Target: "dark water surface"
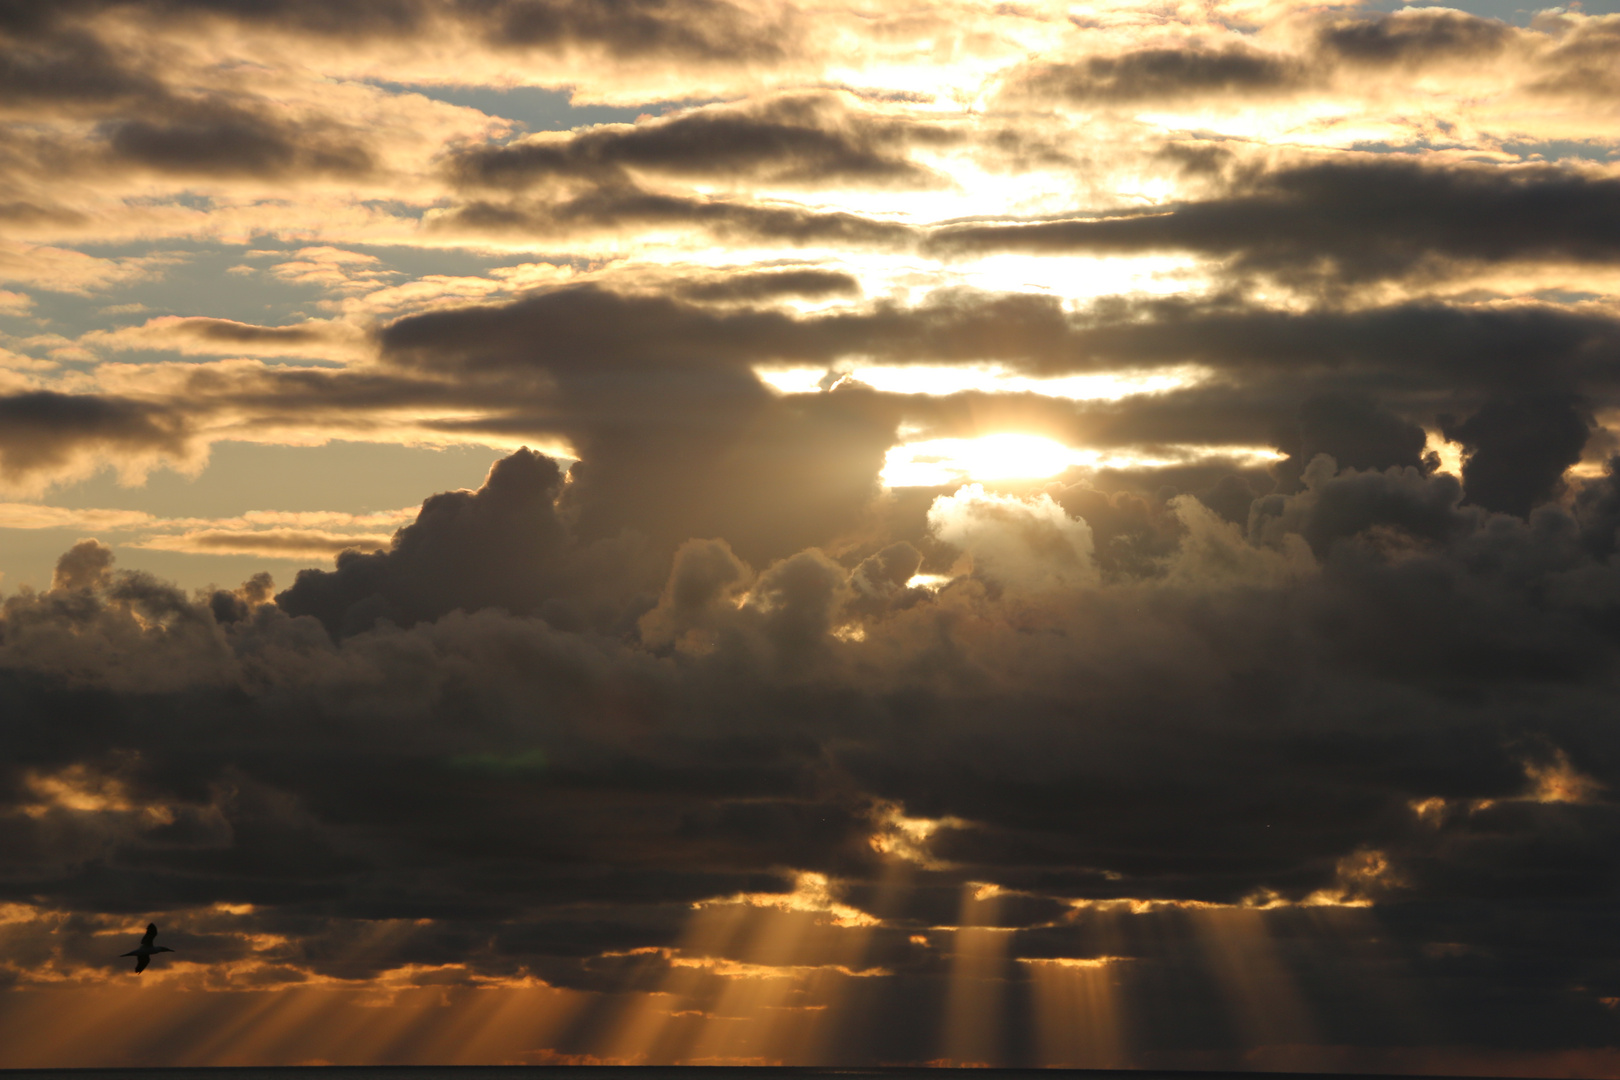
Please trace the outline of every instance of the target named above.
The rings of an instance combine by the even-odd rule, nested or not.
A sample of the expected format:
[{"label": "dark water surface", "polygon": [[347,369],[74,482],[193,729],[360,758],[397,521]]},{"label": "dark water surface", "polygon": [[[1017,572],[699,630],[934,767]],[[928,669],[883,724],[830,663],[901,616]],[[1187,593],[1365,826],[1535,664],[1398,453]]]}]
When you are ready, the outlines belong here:
[{"label": "dark water surface", "polygon": [[[2,1080],[252,1080],[822,1080],[930,1080],[938,1080],[945,1069],[920,1067],[850,1068],[710,1066],[291,1066],[285,1067],[111,1068],[63,1069],[0,1069]],[[973,1080],[1046,1080],[1062,1076],[1095,1080],[1347,1080],[1367,1074],[1135,1070],[1093,1070],[984,1068],[969,1070]],[[1421,1080],[1416,1077],[1379,1074],[1381,1080]]]}]

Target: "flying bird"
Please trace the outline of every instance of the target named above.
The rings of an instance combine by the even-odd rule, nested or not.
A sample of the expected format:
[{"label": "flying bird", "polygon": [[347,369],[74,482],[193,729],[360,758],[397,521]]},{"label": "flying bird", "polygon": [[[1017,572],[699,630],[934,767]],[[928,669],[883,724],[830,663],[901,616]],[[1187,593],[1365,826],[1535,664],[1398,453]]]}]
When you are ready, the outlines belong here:
[{"label": "flying bird", "polygon": [[137,958],[135,973],[143,972],[146,968],[152,955],[156,953],[174,951],[167,947],[153,945],[158,929],[155,924],[149,924],[139,947],[121,956],[127,957],[132,956]]}]

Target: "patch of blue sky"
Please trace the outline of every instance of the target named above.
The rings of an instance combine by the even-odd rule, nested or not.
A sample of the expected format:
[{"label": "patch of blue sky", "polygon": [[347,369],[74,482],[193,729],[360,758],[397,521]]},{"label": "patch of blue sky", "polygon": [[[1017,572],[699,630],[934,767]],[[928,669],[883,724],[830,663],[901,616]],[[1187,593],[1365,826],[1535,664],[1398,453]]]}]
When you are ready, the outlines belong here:
[{"label": "patch of blue sky", "polygon": [[425,216],[428,206],[410,203],[399,200],[379,199],[359,200],[359,205],[380,215],[398,218],[407,218],[419,221]]},{"label": "patch of blue sky", "polygon": [[277,279],[261,272],[232,271],[238,267],[259,261],[246,258],[251,246],[168,241],[138,242],[113,245],[76,245],[74,249],[97,258],[115,260],[135,259],[150,260],[145,274],[83,295],[28,289],[35,301],[34,315],[50,320],[52,331],[72,335],[89,329],[140,322],[158,315],[201,315],[267,325],[298,321],[293,311],[326,296],[321,288]]},{"label": "patch of blue sky", "polygon": [[1615,139],[1582,141],[1561,140],[1537,142],[1504,142],[1499,146],[1502,151],[1527,159],[1540,159],[1548,161],[1567,159],[1579,159],[1606,162],[1620,159],[1620,134]]},{"label": "patch of blue sky", "polygon": [[1538,160],[1546,162],[1581,160],[1608,162],[1620,159],[1620,142],[1607,140],[1576,141],[1566,140],[1534,142],[1508,142],[1470,146],[1460,142],[1423,140],[1400,144],[1378,141],[1354,142],[1347,149],[1370,153],[1419,153],[1436,150],[1471,150],[1495,160],[1499,153],[1513,154],[1527,161]]},{"label": "patch of blue sky", "polygon": [[669,110],[703,103],[695,101],[663,101],[624,106],[590,104],[575,106],[572,102],[572,91],[567,87],[552,89],[530,86],[504,88],[468,85],[409,84],[373,81],[372,85],[394,92],[413,92],[432,99],[455,105],[474,108],[488,115],[512,121],[532,132],[570,130],[578,127],[610,123],[632,123],[642,115],[659,115]]},{"label": "patch of blue sky", "polygon": [[[284,326],[334,314],[321,303],[339,295],[319,282],[290,280],[274,273],[276,264],[293,260],[300,249],[324,244],[255,237],[248,245],[165,241],[78,246],[74,249],[102,259],[152,259],[147,272],[136,279],[86,293],[57,292],[11,283],[7,288],[28,293],[34,304],[24,313],[1,317],[0,327],[19,336],[43,331],[74,338],[89,330],[135,325],[162,315],[203,316],[266,326]],[[342,244],[341,249],[378,259],[357,268],[379,275],[373,279],[379,286],[396,284],[425,275],[487,276],[497,268],[541,259],[501,252],[389,245]]]},{"label": "patch of blue sky", "polygon": [[1410,4],[1400,0],[1370,0],[1362,8],[1369,11],[1388,12],[1409,8],[1442,7],[1500,20],[1518,26],[1527,26],[1538,13],[1549,10],[1562,11],[1577,11],[1591,15],[1604,15],[1620,13],[1620,0],[1573,0],[1563,5],[1527,4],[1522,0],[1449,0],[1443,3],[1426,3]]},{"label": "patch of blue sky", "polygon": [[178,206],[197,211],[210,212],[215,209],[214,199],[210,196],[187,191],[154,196],[132,196],[125,199],[125,203],[132,206],[150,207],[167,206]]}]

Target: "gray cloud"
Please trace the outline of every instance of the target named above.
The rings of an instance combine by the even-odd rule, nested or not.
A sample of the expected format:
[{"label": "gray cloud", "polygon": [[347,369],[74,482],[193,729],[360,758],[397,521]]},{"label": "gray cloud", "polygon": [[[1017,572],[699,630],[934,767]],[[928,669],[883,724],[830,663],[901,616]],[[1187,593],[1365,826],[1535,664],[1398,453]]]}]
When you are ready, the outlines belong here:
[{"label": "gray cloud", "polygon": [[1336,21],[1322,28],[1317,35],[1317,47],[1325,54],[1348,63],[1378,67],[1399,64],[1416,64],[1456,59],[1487,60],[1506,49],[1516,37],[1515,28],[1504,22],[1447,9],[1419,10],[1406,9],[1380,18]]},{"label": "gray cloud", "polygon": [[709,106],[631,125],[604,125],[582,129],[564,136],[541,135],[496,147],[477,148],[455,155],[450,164],[451,175],[461,186],[522,189],[553,180],[586,180],[608,186],[623,186],[630,172],[807,186],[830,185],[934,187],[946,182],[943,177],[906,159],[903,152],[908,143],[943,144],[957,140],[944,128],[886,119],[854,110],[837,94],[787,96],[739,106]]},{"label": "gray cloud", "polygon": [[113,156],[122,161],[165,172],[215,176],[291,176],[317,174],[356,176],[370,172],[376,166],[359,133],[331,123],[296,123],[271,116],[268,110],[212,102],[184,104],[166,111],[161,120],[140,116],[104,122],[100,132]]},{"label": "gray cloud", "polygon": [[217,4],[207,0],[68,0],[45,9],[17,0],[0,12],[0,26],[17,34],[36,34],[102,14],[135,12],[171,26],[200,18],[239,23],[246,29],[279,31],[347,41],[384,40],[430,35],[447,25],[466,27],[491,46],[508,49],[595,46],[626,57],[665,57],[718,62],[778,59],[784,55],[777,34],[786,29],[781,20],[764,20],[743,7],[721,0],[626,0],[605,4],[574,0],[459,0],[446,6],[422,0],[371,0],[335,6],[304,0]]},{"label": "gray cloud", "polygon": [[1316,276],[1323,281],[1363,281],[1404,275],[1455,260],[1494,263],[1518,259],[1555,259],[1605,264],[1620,257],[1613,225],[1620,210],[1620,182],[1548,165],[1509,170],[1466,166],[1441,167],[1370,158],[1352,163],[1326,162],[1297,166],[1261,175],[1226,197],[1174,207],[1155,213],[1118,215],[1036,224],[959,226],[938,231],[928,248],[941,255],[1003,251],[1113,253],[1143,251],[1189,251],[1228,260],[1233,271]]},{"label": "gray cloud", "polygon": [[1010,80],[1005,92],[1012,96],[1059,100],[1082,104],[1127,103],[1171,99],[1191,94],[1230,97],[1271,94],[1308,85],[1313,77],[1307,64],[1299,59],[1245,47],[1230,46],[1223,48],[1146,48],[1114,56],[1093,56],[1080,61],[1052,63],[1024,69]]},{"label": "gray cloud", "polygon": [[36,391],[0,397],[0,476],[12,483],[23,483],[69,464],[78,453],[87,452],[142,456],[160,454],[180,461],[190,456],[191,423],[183,411],[114,396],[74,395],[45,391]]},{"label": "gray cloud", "polygon": [[[1490,62],[1516,45],[1531,47],[1524,32],[1498,20],[1446,9],[1408,9],[1387,14],[1327,21],[1316,27],[1305,47],[1294,52],[1233,43],[1217,45],[1198,42],[1142,47],[1075,60],[1045,60],[1018,67],[1005,78],[1002,91],[1010,101],[1040,100],[1095,107],[1146,102],[1177,103],[1192,98],[1211,103],[1291,98],[1306,92],[1330,92],[1338,79],[1352,79],[1395,67],[1439,71],[1456,62]],[[1573,57],[1557,50],[1541,62],[1555,71],[1566,66]],[[1572,41],[1559,48],[1577,52]]]},{"label": "gray cloud", "polygon": [[[1534,770],[1559,762],[1602,784],[1617,779],[1603,716],[1613,569],[1582,551],[1567,511],[1549,506],[1524,522],[1461,505],[1457,481],[1405,469],[1346,471],[1319,457],[1297,493],[1260,501],[1246,536],[1205,512],[1075,495],[1074,509],[1161,519],[1160,562],[1072,592],[1000,595],[984,577],[882,608],[863,600],[888,563],[916,565],[903,550],[859,566],[807,551],[753,573],[715,540],[686,546],[652,615],[605,633],[502,612],[547,558],[516,562],[518,550],[557,551],[556,467],[528,453],[501,462],[482,491],[436,496],[388,554],[301,581],[274,606],[205,605],[114,567],[94,544],[69,553],[52,593],[8,599],[3,627],[6,781],[12,806],[41,798],[29,779],[83,763],[133,809],[90,816],[61,807],[12,819],[4,891],[79,911],[187,909],[221,900],[262,905],[254,926],[288,938],[275,955],[292,969],[361,978],[384,964],[466,962],[474,938],[481,971],[542,973],[556,984],[614,993],[635,977],[605,953],[671,946],[684,902],[745,891],[781,892],[780,865],[832,874],[849,902],[884,914],[867,958],[893,972],[872,990],[941,1007],[950,955],[908,942],[958,918],[964,880],[1016,890],[996,910],[1015,957],[1124,955],[1123,991],[1155,1024],[1185,1013],[1195,1030],[1155,1047],[1231,1045],[1202,982],[1139,982],[1148,970],[1174,971],[1195,915],[1172,909],[1126,917],[1107,942],[1090,916],[1066,917],[1072,897],[1234,903],[1264,888],[1286,899],[1344,886],[1378,898],[1371,917],[1450,1037],[1489,1045],[1542,1046],[1513,1018],[1563,1012],[1550,1042],[1599,1037],[1605,1014],[1567,1007],[1567,984],[1609,987],[1591,936],[1613,933],[1601,916],[1545,917],[1606,902],[1616,820],[1607,802],[1534,802]],[[1312,934],[1287,932],[1310,908],[1254,912],[1300,962],[1298,993],[1352,1043],[1389,1030],[1377,1009],[1343,986],[1344,966],[1310,967]],[[883,863],[866,841],[880,803],[957,821],[930,844],[943,869],[914,869],[914,886],[885,901]],[[339,642],[298,611],[314,585],[364,582],[411,624],[346,630]],[[1306,539],[1318,562],[1301,576],[1218,584],[1213,567],[1279,557],[1289,534]],[[341,949],[356,919],[429,919],[382,958]],[[894,1049],[917,1058],[930,1046],[921,1023],[840,1047],[846,1061]],[[233,939],[216,929],[185,940],[198,958],[226,960]],[[1357,852],[1369,849],[1390,868],[1356,885]],[[849,617],[866,628],[862,643],[832,633]],[[1452,955],[1484,965],[1459,985]],[[69,626],[78,649],[52,647]],[[1031,1053],[1017,1028],[1009,1054]]]},{"label": "gray cloud", "polygon": [[675,225],[707,230],[723,239],[758,240],[797,245],[830,244],[903,250],[914,242],[916,234],[909,226],[842,211],[820,211],[715,198],[674,196],[647,192],[633,186],[599,188],[556,203],[515,200],[503,203],[477,199],[461,204],[430,222],[433,228],[447,232],[462,231],[478,235],[545,237],[588,235],[593,232],[615,234],[649,226]]}]

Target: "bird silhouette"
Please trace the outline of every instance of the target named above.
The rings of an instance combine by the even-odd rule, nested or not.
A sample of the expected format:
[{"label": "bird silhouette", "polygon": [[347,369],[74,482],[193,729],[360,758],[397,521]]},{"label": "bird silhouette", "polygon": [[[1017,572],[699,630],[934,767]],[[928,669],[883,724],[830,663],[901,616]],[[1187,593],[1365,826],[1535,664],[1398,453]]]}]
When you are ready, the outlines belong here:
[{"label": "bird silhouette", "polygon": [[143,972],[148,965],[152,955],[156,953],[174,951],[167,947],[153,945],[158,929],[154,923],[149,925],[138,948],[122,955],[126,957],[133,956],[137,958],[135,973]]}]

